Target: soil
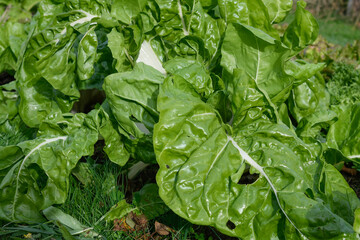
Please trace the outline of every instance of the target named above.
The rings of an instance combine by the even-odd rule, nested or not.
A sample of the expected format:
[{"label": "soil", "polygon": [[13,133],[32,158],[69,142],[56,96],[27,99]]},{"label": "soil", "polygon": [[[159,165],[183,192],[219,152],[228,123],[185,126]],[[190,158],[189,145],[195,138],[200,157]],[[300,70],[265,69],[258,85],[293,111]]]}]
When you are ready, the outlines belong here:
[{"label": "soil", "polygon": [[349,173],[342,172],[342,174],[346,180],[349,184],[352,189],[354,190],[358,197],[359,199],[360,197],[360,172],[357,172],[357,175],[354,176],[349,174]]},{"label": "soil", "polygon": [[6,84],[15,80],[14,77],[6,72],[2,72],[4,73],[0,73],[0,85],[2,85]]}]

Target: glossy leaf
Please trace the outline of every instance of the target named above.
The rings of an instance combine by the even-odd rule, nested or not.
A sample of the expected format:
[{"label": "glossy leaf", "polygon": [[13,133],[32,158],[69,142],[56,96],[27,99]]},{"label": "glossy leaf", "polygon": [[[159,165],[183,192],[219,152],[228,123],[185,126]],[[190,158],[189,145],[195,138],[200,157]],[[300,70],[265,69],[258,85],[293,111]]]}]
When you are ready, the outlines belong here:
[{"label": "glossy leaf", "polygon": [[[142,63],[138,63],[133,71],[115,74],[108,76],[105,80],[104,87],[109,103],[111,109],[117,122],[122,129],[122,133],[128,137],[132,136],[136,138],[141,137],[149,133],[152,129],[158,117],[156,102],[158,89],[164,78],[162,74],[156,70]],[[143,124],[145,126],[141,130],[137,123]]]},{"label": "glossy leaf", "polygon": [[0,15],[1,13],[0,22],[0,74],[4,71],[9,71],[13,72],[16,68],[17,59],[20,57],[20,49],[22,44],[26,39],[27,31],[32,15],[26,5],[28,5],[23,1],[11,1],[7,3],[3,2],[2,4],[0,1]]},{"label": "glossy leaf", "polygon": [[[43,216],[38,212],[54,204],[62,204],[66,199],[69,186],[68,178],[71,171],[76,165],[77,161],[83,156],[89,155],[93,153],[93,146],[98,138],[97,132],[86,126],[86,116],[81,114],[68,118],[58,117],[52,120],[50,119],[44,122],[40,127],[37,139],[32,140],[19,143],[17,146],[21,151],[21,158],[18,151],[13,152],[12,156],[7,156],[8,160],[13,158],[13,161],[6,166],[7,174],[1,178],[0,189],[1,189],[0,196],[1,201],[0,208],[0,218],[9,221],[33,223],[43,221]],[[1,149],[1,155],[8,151],[9,146]],[[86,134],[87,138],[82,137]]]},{"label": "glossy leaf", "polygon": [[119,1],[114,1],[113,4],[111,11],[111,15],[115,18],[127,24],[131,24],[131,20],[133,19],[143,10],[145,6],[147,1],[143,0],[125,1],[127,0],[117,0]]},{"label": "glossy leaf", "polygon": [[[274,17],[270,19],[270,15],[273,16],[274,14],[272,9],[266,7],[267,1],[257,0],[220,0],[218,3],[221,16],[228,24],[233,23],[243,24],[259,29],[268,34],[274,37],[278,38],[278,35],[274,28],[271,25],[276,18]],[[269,13],[267,9],[270,9]]]},{"label": "glossy leaf", "polygon": [[113,58],[116,59],[116,63],[115,67],[118,72],[121,72],[125,70],[129,70],[130,66],[130,63],[127,57],[127,54],[125,46],[125,40],[123,34],[119,32],[114,28],[113,28],[111,32],[107,35],[108,37],[108,43],[109,47],[111,50]]},{"label": "glossy leaf", "polygon": [[238,24],[233,24],[228,26],[222,48],[222,55],[221,64],[228,75],[223,76],[226,82],[234,81],[232,74],[233,74],[235,69],[243,71],[245,77],[249,76],[255,84],[256,91],[259,91],[265,98],[268,104],[272,109],[273,114],[273,119],[278,120],[277,106],[276,105],[285,101],[293,84],[293,80],[285,72],[283,65],[289,56],[289,50],[275,39],[263,32],[257,29]]},{"label": "glossy leaf", "polygon": [[293,1],[289,0],[275,0],[277,1],[269,0],[263,0],[264,5],[265,5],[268,10],[270,22],[273,23],[278,23],[284,20],[285,18],[292,8],[293,4]]},{"label": "glossy leaf", "polygon": [[167,62],[164,66],[166,70],[169,74],[178,76],[184,78],[194,86],[197,92],[207,98],[213,91],[212,80],[206,68],[200,62],[193,60],[186,59],[180,58],[175,58]]},{"label": "glossy leaf", "polygon": [[93,125],[97,126],[97,130],[104,139],[105,143],[104,151],[107,155],[110,160],[111,161],[121,166],[124,166],[130,158],[130,153],[125,147],[123,140],[124,137],[120,134],[117,128],[114,117],[111,115],[108,104],[104,102],[103,106],[105,107],[98,110],[93,111],[88,115],[91,115],[93,120],[92,126]]},{"label": "glossy leaf", "polygon": [[[316,161],[316,153],[284,126],[262,120],[253,122],[234,131],[231,127],[223,123],[216,110],[201,100],[201,98],[186,81],[167,79],[161,89],[159,96],[160,121],[155,127],[154,146],[160,168],[157,177],[161,197],[170,208],[184,218],[196,224],[211,225],[228,235],[248,239],[264,238],[266,235],[268,239],[281,235],[297,239],[305,236],[312,239],[320,239],[338,237],[344,233],[354,234],[352,226],[353,213],[360,203],[353,191],[345,184],[340,192],[330,190],[337,188],[333,180],[327,181],[328,176],[339,180],[341,177],[332,166]],[[243,185],[240,180],[246,173],[246,166],[250,166],[250,174],[259,174],[259,178],[253,184]],[[345,204],[350,215],[339,213],[339,204],[334,200]],[[322,189],[317,187],[323,179],[330,188]],[[347,206],[343,195],[354,202]],[[321,179],[313,177],[317,175],[324,177]],[[325,200],[329,205],[324,205]],[[319,183],[314,185],[314,181]]]},{"label": "glossy leaf", "polygon": [[79,43],[77,58],[77,73],[79,77],[79,80],[84,80],[88,79],[94,74],[95,70],[93,66],[95,62],[96,58],[97,44],[98,46],[97,38],[96,34],[94,30],[95,26],[88,30],[82,38]]},{"label": "glossy leaf", "polygon": [[323,129],[327,130],[331,124],[335,122],[337,118],[337,115],[334,111],[330,110],[330,96],[325,87],[325,82],[321,75],[318,72],[315,76],[306,79],[304,83],[294,88],[291,93],[289,100],[289,109],[294,119],[298,122],[297,131],[298,135],[304,138],[317,138],[321,137],[320,132]]},{"label": "glossy leaf", "polygon": [[[99,80],[101,87],[101,74],[99,74],[99,66],[105,63],[95,64],[102,60],[102,46],[98,36],[102,32],[96,30],[97,21],[102,17],[106,17],[108,12],[107,5],[96,1],[87,1],[83,2],[75,1],[64,3],[60,3],[48,1],[42,1],[39,7],[39,14],[36,16],[22,52],[18,70],[16,74],[18,81],[19,94],[21,98],[19,108],[19,112],[22,118],[27,125],[33,127],[38,127],[42,120],[51,114],[58,113],[66,113],[70,111],[74,102],[78,100],[80,96],[79,89],[83,89],[87,87],[99,87]],[[79,79],[81,81],[89,80],[91,82],[83,83],[79,83]],[[108,69],[100,68],[101,71],[109,72]],[[91,79],[95,74],[99,79]],[[112,62],[112,58],[106,60]],[[98,49],[101,53],[97,53]]]},{"label": "glossy leaf", "polygon": [[351,160],[360,165],[360,145],[359,141],[360,133],[360,103],[357,104],[339,107],[337,111],[339,117],[338,121],[331,126],[327,135],[327,145],[332,148],[340,150],[342,154]]},{"label": "glossy leaf", "polygon": [[156,0],[160,10],[160,21],[155,28],[156,34],[161,39],[153,39],[156,44],[161,46],[165,58],[171,59],[177,56],[192,56],[196,59],[202,58],[208,65],[217,60],[219,53],[219,41],[221,37],[221,24],[206,13],[202,7],[200,1],[193,1],[193,2],[173,0],[169,1],[161,0]]},{"label": "glossy leaf", "polygon": [[286,30],[283,37],[283,41],[287,46],[296,51],[300,50],[304,48],[310,44],[315,41],[318,35],[319,29],[318,23],[311,13],[305,10],[306,4],[304,1],[297,1],[297,7],[295,15],[295,19],[290,24]]}]

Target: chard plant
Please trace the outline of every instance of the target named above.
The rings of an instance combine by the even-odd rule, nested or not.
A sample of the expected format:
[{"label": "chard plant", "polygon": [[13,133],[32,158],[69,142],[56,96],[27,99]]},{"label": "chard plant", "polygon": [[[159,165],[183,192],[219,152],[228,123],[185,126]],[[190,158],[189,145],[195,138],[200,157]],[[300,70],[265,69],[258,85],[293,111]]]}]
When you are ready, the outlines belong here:
[{"label": "chard plant", "polygon": [[[96,142],[105,140],[104,150],[110,161],[122,166],[131,162],[158,163],[160,167],[156,177],[160,197],[172,211],[195,224],[213,226],[226,235],[246,239],[357,239],[360,232],[360,201],[333,164],[341,162],[359,163],[360,155],[360,102],[330,103],[331,95],[319,71],[324,68],[324,64],[311,64],[294,57],[318,37],[318,23],[306,9],[306,2],[298,1],[293,21],[281,35],[273,25],[282,22],[292,9],[293,0],[115,0],[70,0],[64,1],[42,0],[23,34],[24,44],[13,49],[9,40],[0,42],[11,45],[0,48],[2,59],[6,51],[13,51],[15,64],[10,68],[0,61],[0,70],[15,70],[15,82],[0,86],[0,219],[10,222],[25,223],[43,222],[51,206],[65,202],[69,188],[69,176],[82,157],[93,155]],[[86,94],[95,89],[107,97],[88,113],[77,112],[74,104],[86,98]],[[245,184],[243,180],[248,175],[258,176],[254,183]],[[7,23],[0,31],[15,30]]]}]

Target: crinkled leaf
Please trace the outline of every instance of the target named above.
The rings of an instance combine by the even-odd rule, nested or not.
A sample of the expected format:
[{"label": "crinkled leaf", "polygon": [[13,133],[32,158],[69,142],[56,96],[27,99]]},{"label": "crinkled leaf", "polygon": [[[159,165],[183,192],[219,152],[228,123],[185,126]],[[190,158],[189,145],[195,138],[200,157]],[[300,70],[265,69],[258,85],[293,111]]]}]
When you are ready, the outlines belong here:
[{"label": "crinkled leaf", "polygon": [[156,122],[158,118],[157,106],[156,105],[158,89],[164,78],[162,74],[156,70],[142,63],[138,63],[135,67],[133,71],[115,74],[108,76],[105,80],[104,87],[111,110],[124,135],[139,138],[152,132],[153,126]]},{"label": "crinkled leaf", "polygon": [[153,42],[157,41],[157,44],[161,46],[164,56],[163,57],[170,59],[176,56],[194,56],[195,60],[200,57],[209,65],[217,59],[221,33],[219,22],[214,19],[205,12],[199,1],[187,1],[173,0],[169,1],[165,0],[156,0],[160,10],[160,21],[155,28],[156,34],[161,39],[153,39]]},{"label": "crinkled leaf", "polygon": [[[273,113],[272,119],[279,120],[276,106],[285,101],[292,87],[293,79],[285,73],[284,64],[290,54],[289,50],[278,41],[260,30],[243,25],[237,24],[230,24],[227,29],[223,45],[221,50],[222,54],[221,64],[226,72],[223,75],[224,81],[230,84],[235,81],[242,81],[234,79],[240,77],[247,79],[249,76],[255,85],[253,91],[260,92],[256,94],[263,95],[268,105]],[[244,72],[243,76],[233,76],[235,68]],[[240,104],[235,102],[232,104]]]},{"label": "crinkled leaf", "polygon": [[306,4],[304,1],[297,1],[297,8],[295,14],[295,18],[292,23],[291,22],[285,32],[282,40],[288,47],[297,51],[301,50],[315,41],[318,35],[319,29],[318,23],[311,13],[305,10]]},{"label": "crinkled leaf", "polygon": [[11,71],[16,70],[16,63],[20,53],[20,49],[22,44],[26,39],[27,32],[26,30],[32,17],[31,12],[26,7],[24,1],[11,1],[7,3],[5,2],[1,3],[5,5],[0,5],[0,73],[6,70]]},{"label": "crinkled leaf", "polygon": [[195,60],[186,59],[182,58],[175,58],[166,62],[164,66],[167,72],[170,74],[179,76],[185,79],[193,85],[198,93],[202,95],[207,98],[213,91],[212,80],[208,72],[204,66],[199,62]]},{"label": "crinkled leaf", "polygon": [[129,61],[127,57],[127,51],[125,47],[125,42],[123,34],[117,31],[114,27],[111,32],[107,35],[108,37],[108,43],[109,47],[111,50],[113,58],[116,59],[116,63],[115,68],[116,68],[118,72],[122,72],[125,70],[129,70],[130,66],[131,66]]},{"label": "crinkled leaf", "polygon": [[[164,77],[161,73],[153,68],[142,63],[137,63],[133,71],[114,74],[110,75],[105,79],[104,88],[111,111],[114,116],[115,122],[118,127],[118,131],[127,138],[126,143],[126,148],[136,159],[148,162],[153,162],[155,158],[152,145],[152,139],[153,125],[158,121],[157,102],[157,97],[159,86],[162,82]],[[125,164],[123,159],[121,165]]]},{"label": "crinkled leaf", "polygon": [[116,122],[114,118],[111,114],[107,102],[103,104],[104,109],[102,106],[99,110],[95,110],[91,112],[92,118],[94,120],[93,125],[96,125],[99,133],[104,139],[105,143],[104,151],[107,155],[111,161],[123,167],[127,162],[129,160],[130,154],[125,147],[123,140],[124,137],[120,135],[117,129]]},{"label": "crinkled leaf", "polygon": [[[18,82],[19,94],[21,98],[19,112],[26,125],[33,127],[38,127],[42,120],[52,113],[65,113],[70,111],[74,102],[78,100],[80,96],[79,89],[101,86],[103,79],[100,72],[110,73],[108,65],[103,62],[109,61],[111,67],[112,59],[107,57],[106,48],[102,46],[104,39],[98,37],[104,32],[96,30],[97,21],[107,14],[109,5],[105,2],[91,1],[73,1],[64,3],[47,1],[42,1],[39,7],[39,14],[35,16],[31,29],[22,52],[16,78]],[[102,52],[97,55],[97,51]]]},{"label": "crinkled leaf", "polygon": [[[33,140],[22,142],[17,145],[21,149],[22,153],[21,157],[11,158],[15,160],[7,169],[8,171],[5,176],[1,178],[0,191],[0,218],[9,221],[32,223],[42,221],[44,217],[38,212],[54,204],[62,204],[66,199],[69,186],[68,178],[71,171],[76,165],[78,160],[83,156],[92,154],[94,150],[93,147],[98,138],[98,133],[91,127],[86,125],[86,115],[80,114],[64,118],[56,115],[54,119],[49,119],[43,122],[38,133],[38,138]],[[6,152],[6,148],[1,150]]]},{"label": "crinkled leaf", "polygon": [[[161,197],[172,210],[184,218],[197,224],[214,226],[227,235],[248,239],[264,238],[269,240],[273,236],[281,236],[298,239],[304,236],[313,239],[328,239],[354,233],[352,227],[353,213],[360,203],[355,194],[345,183],[341,192],[330,178],[341,180],[341,176],[333,173],[338,171],[328,164],[317,161],[316,153],[285,126],[262,120],[253,122],[233,132],[231,127],[224,124],[214,108],[202,101],[200,97],[186,81],[167,79],[161,87],[159,101],[160,121],[155,127],[154,146],[160,168],[157,177]],[[250,166],[250,174],[259,173],[259,178],[252,184],[245,185],[240,182],[247,165]],[[345,207],[350,216],[337,211]],[[331,187],[320,188],[324,181]],[[349,198],[352,202],[351,206],[347,203]]]},{"label": "crinkled leaf", "polygon": [[93,66],[95,62],[96,58],[96,52],[98,44],[96,34],[94,30],[95,26],[88,30],[82,38],[79,43],[78,49],[77,60],[77,72],[79,79],[80,80],[84,80],[88,79],[94,74],[95,70]]},{"label": "crinkled leaf", "polygon": [[266,6],[267,2],[260,0],[219,0],[218,3],[221,16],[228,24],[233,23],[238,23],[250,26],[258,29],[278,39],[279,37],[275,29],[271,25],[275,17],[270,19],[269,13],[273,16],[273,10],[268,11]]},{"label": "crinkled leaf", "polygon": [[18,94],[14,91],[14,87],[15,82],[14,82],[1,86],[0,87],[0,126],[5,123],[5,121],[13,119],[17,114],[18,113],[17,111],[16,102],[18,98]]},{"label": "crinkled leaf", "polygon": [[301,84],[308,79],[312,77],[319,72],[325,67],[325,63],[320,63],[316,64],[308,63],[303,60],[297,59],[299,60],[291,61],[287,61],[285,64],[285,70],[287,74],[295,78],[294,86],[295,85],[296,86]]},{"label": "crinkled leaf", "polygon": [[291,93],[288,103],[289,109],[293,118],[298,122],[297,131],[298,135],[304,138],[317,138],[321,137],[320,132],[323,129],[327,130],[331,124],[335,122],[337,118],[337,114],[329,109],[330,103],[330,96],[325,87],[325,82],[319,72],[315,76],[306,79],[304,83],[294,88]]},{"label": "crinkled leaf", "polygon": [[268,11],[269,17],[271,23],[278,23],[284,20],[285,18],[292,8],[293,4],[293,1],[291,0],[263,0],[263,2]]},{"label": "crinkled leaf", "polygon": [[118,0],[113,2],[111,10],[111,15],[118,20],[122,22],[127,24],[131,24],[131,22],[144,8],[147,2],[146,0],[135,0],[131,1],[123,0]]},{"label": "crinkled leaf", "polygon": [[340,107],[336,110],[340,119],[331,126],[327,135],[327,145],[331,148],[337,149],[342,152],[342,154],[355,163],[360,164],[360,140],[359,142],[360,134],[360,103],[357,104]]},{"label": "crinkled leaf", "polygon": [[0,146],[4,146],[15,145],[23,141],[33,139],[35,136],[36,130],[27,127],[18,114],[17,104],[18,98],[18,94],[15,89],[16,80],[8,84],[0,86]]}]

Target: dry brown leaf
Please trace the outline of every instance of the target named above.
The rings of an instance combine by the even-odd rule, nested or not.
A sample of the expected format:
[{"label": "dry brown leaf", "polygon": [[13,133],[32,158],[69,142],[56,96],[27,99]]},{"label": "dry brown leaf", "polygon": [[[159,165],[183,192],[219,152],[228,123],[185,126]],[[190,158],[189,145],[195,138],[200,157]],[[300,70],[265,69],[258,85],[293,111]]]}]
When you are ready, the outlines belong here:
[{"label": "dry brown leaf", "polygon": [[155,222],[155,231],[160,235],[165,236],[170,234],[170,232],[174,232],[176,231],[167,226],[163,224],[156,221]]},{"label": "dry brown leaf", "polygon": [[138,227],[143,230],[145,230],[148,226],[148,220],[144,214],[140,215],[135,215],[134,220],[136,222],[137,226]]},{"label": "dry brown leaf", "polygon": [[356,176],[357,174],[357,170],[355,169],[349,168],[345,166],[344,165],[341,171],[345,172],[353,176]]},{"label": "dry brown leaf", "polygon": [[114,222],[114,226],[113,230],[116,231],[123,231],[127,232],[140,231],[146,232],[146,231],[148,227],[148,221],[145,215],[141,214],[142,215],[137,215],[133,212],[130,212],[128,215],[120,219],[115,219]]},{"label": "dry brown leaf", "polygon": [[121,231],[128,232],[132,232],[136,229],[134,229],[127,224],[126,219],[125,217],[120,219],[115,219],[114,222],[114,226],[113,231]]}]

